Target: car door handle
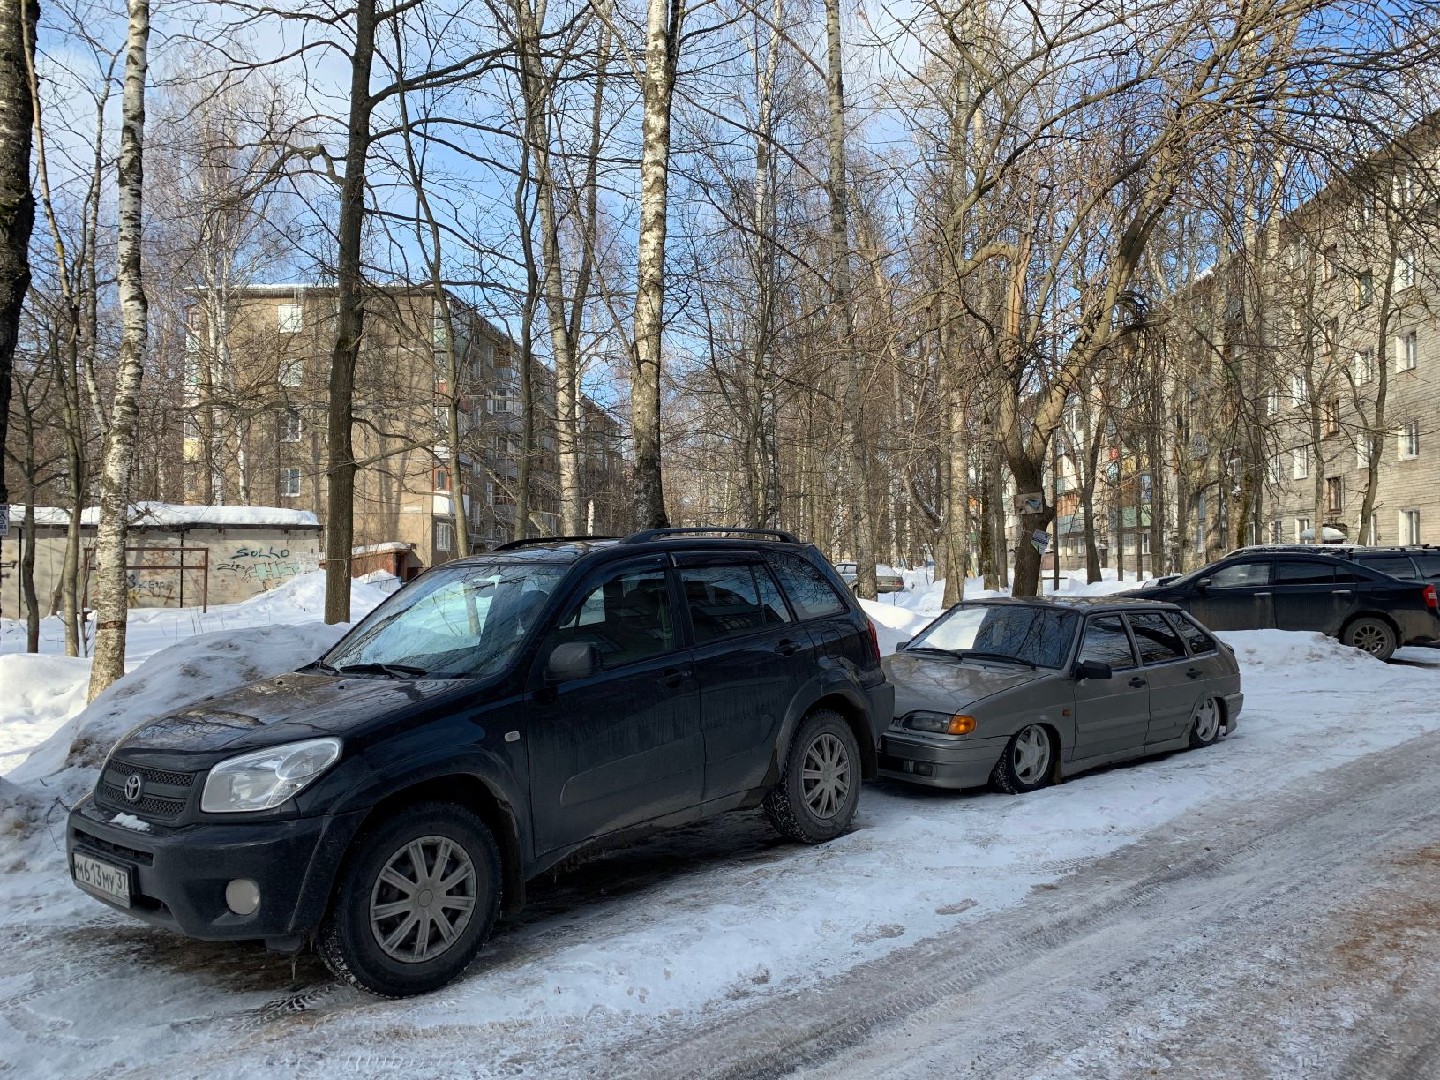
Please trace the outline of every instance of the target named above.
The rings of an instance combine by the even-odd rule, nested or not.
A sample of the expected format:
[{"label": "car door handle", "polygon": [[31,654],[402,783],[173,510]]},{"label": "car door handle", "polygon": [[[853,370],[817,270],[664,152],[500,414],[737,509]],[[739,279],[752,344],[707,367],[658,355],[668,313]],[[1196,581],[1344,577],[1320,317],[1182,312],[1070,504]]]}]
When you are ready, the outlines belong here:
[{"label": "car door handle", "polygon": [[1268,598],[1272,596],[1272,593],[1268,591],[1262,592],[1257,592],[1252,595],[1257,598]]},{"label": "car door handle", "polygon": [[670,668],[664,671],[657,681],[661,686],[671,689],[679,688],[690,676],[690,671],[686,669]]},{"label": "car door handle", "polygon": [[1128,684],[1133,688],[1141,688],[1147,685],[1146,680],[1138,676],[1130,679]]},{"label": "car door handle", "polygon": [[1200,669],[1195,668],[1191,668],[1187,669],[1186,674],[1188,678],[1193,679],[1202,677],[1203,673]]},{"label": "car door handle", "polygon": [[777,646],[777,651],[784,656],[792,656],[802,648],[800,644],[790,639],[782,639]]}]

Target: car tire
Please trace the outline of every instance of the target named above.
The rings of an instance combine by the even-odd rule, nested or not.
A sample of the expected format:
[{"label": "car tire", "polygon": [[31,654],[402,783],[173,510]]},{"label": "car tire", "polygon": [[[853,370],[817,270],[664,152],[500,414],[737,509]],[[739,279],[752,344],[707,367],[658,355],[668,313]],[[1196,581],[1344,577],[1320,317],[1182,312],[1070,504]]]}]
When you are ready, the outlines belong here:
[{"label": "car tire", "polygon": [[1007,743],[1004,751],[992,770],[990,781],[995,790],[1008,794],[1022,794],[1037,790],[1051,784],[1054,775],[1055,753],[1055,740],[1047,728],[1039,724],[1030,724],[1017,731]]},{"label": "car tire", "polygon": [[[400,810],[357,838],[347,855],[317,941],[318,952],[329,970],[339,979],[378,996],[396,998],[433,991],[462,974],[489,936],[499,912],[502,883],[500,855],[492,833],[478,816],[462,806],[446,803],[422,803]],[[400,886],[403,881],[416,887],[407,892]],[[433,886],[450,882],[443,892]]]},{"label": "car tire", "polygon": [[771,825],[784,837],[801,843],[818,844],[836,838],[849,828],[858,802],[861,779],[861,762],[858,744],[846,720],[833,710],[821,709],[809,713],[802,721],[790,745],[781,779],[766,797],[762,806]]},{"label": "car tire", "polygon": [[1188,730],[1188,739],[1190,748],[1197,749],[1212,745],[1218,740],[1223,726],[1223,708],[1215,697],[1205,697],[1192,708],[1191,720]]},{"label": "car tire", "polygon": [[1343,628],[1340,639],[1343,644],[1367,653],[1382,661],[1389,661],[1397,647],[1396,635],[1392,627],[1382,619],[1367,616],[1354,619]]}]

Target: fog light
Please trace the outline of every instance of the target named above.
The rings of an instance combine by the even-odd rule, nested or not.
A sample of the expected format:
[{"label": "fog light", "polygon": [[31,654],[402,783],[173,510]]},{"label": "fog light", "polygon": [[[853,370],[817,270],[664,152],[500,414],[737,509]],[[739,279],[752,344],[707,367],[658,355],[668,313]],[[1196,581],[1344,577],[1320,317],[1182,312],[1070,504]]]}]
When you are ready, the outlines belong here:
[{"label": "fog light", "polygon": [[228,908],[237,915],[246,916],[253,914],[258,908],[260,901],[260,895],[257,883],[248,879],[236,879],[229,882],[225,891],[225,898]]}]

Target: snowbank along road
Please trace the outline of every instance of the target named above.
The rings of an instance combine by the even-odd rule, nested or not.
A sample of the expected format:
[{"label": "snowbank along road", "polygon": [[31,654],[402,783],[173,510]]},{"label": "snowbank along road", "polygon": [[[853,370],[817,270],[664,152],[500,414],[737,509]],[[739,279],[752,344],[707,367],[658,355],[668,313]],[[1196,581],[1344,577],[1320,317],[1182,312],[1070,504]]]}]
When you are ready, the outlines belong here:
[{"label": "snowbank along road", "polygon": [[888,784],[867,786],[855,832],[815,850],[780,844],[754,815],[735,815],[603,858],[534,889],[532,907],[508,921],[465,978],[435,996],[383,1002],[332,984],[312,958],[292,963],[255,947],[201,945],[131,922],[78,893],[67,881],[58,831],[8,838],[0,862],[0,1074],[43,1077],[254,1076],[1025,1076],[1440,1077],[1431,1033],[1440,1029],[1440,929],[1433,885],[1440,867],[1440,655],[1412,651],[1388,667],[1312,634],[1231,634],[1245,670],[1247,705],[1238,734],[1212,748],[1102,772],[1030,796],[956,795]]}]

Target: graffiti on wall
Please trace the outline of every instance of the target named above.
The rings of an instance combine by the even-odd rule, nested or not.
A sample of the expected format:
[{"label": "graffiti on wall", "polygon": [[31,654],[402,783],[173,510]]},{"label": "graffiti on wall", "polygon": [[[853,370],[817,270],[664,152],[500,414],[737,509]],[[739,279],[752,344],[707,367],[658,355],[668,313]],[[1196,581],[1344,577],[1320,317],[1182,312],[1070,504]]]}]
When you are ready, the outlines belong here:
[{"label": "graffiti on wall", "polygon": [[279,583],[318,567],[318,560],[302,554],[292,554],[289,548],[279,548],[272,545],[265,547],[240,546],[215,566],[215,572],[248,581],[253,581],[265,587]]}]

